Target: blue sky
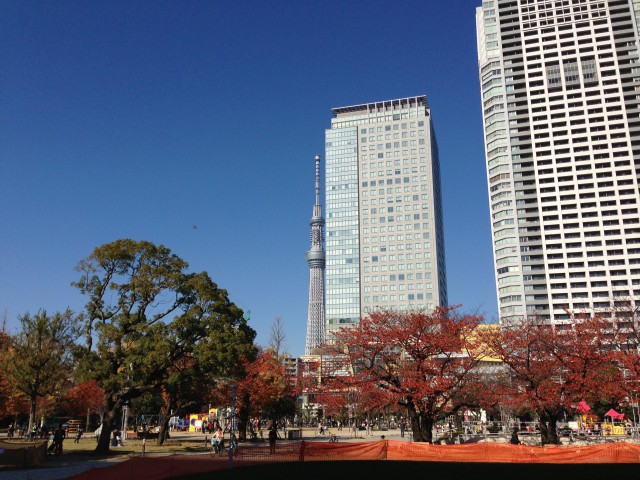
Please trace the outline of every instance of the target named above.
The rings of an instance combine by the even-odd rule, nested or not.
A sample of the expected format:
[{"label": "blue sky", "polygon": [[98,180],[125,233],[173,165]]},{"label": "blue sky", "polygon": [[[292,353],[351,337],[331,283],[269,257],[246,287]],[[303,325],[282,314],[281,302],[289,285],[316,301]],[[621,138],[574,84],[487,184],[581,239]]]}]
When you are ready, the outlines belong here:
[{"label": "blue sky", "polygon": [[483,144],[475,26],[475,2],[463,1],[290,0],[142,1],[45,1],[5,0],[0,18],[0,225],[0,309],[13,333],[19,315],[38,311],[81,310],[86,301],[70,284],[79,277],[74,267],[97,246],[125,237],[164,245],[189,263],[191,271],[206,271],[241,309],[249,310],[259,345],[267,345],[275,318],[281,316],[286,334],[285,348],[292,355],[304,354],[309,282],[305,253],[310,247],[309,226],[314,200],[314,155],[324,155],[324,131],[330,126],[331,108],[425,94],[430,104],[439,145],[442,177],[449,304],[462,305],[461,312],[481,312],[488,321],[495,321],[497,313]]}]

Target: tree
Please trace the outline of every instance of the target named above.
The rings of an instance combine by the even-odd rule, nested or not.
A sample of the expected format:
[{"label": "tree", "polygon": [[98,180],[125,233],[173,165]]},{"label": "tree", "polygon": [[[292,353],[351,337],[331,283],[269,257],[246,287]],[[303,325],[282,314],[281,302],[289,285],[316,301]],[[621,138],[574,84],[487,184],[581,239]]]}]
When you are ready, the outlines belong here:
[{"label": "tree", "polygon": [[614,306],[614,314],[611,320],[611,325],[613,329],[611,343],[611,349],[615,351],[615,358],[623,370],[624,374],[624,382],[626,391],[636,398],[640,389],[640,302],[638,299],[624,298],[617,298],[613,297]]},{"label": "tree", "polygon": [[174,321],[167,325],[166,331],[162,336],[162,341],[166,343],[164,350],[171,353],[167,356],[166,370],[161,374],[161,386],[165,402],[163,409],[165,414],[159,437],[160,443],[164,440],[171,412],[184,412],[190,406],[208,404],[216,393],[215,385],[220,382],[225,385],[230,380],[236,381],[244,376],[243,363],[256,359],[257,351],[253,343],[257,332],[248,326],[248,321],[241,310],[228,299],[227,292],[218,288],[206,274],[192,274],[185,282],[183,290],[191,292],[191,298],[185,305],[181,314],[175,317]]},{"label": "tree", "polygon": [[262,414],[272,421],[276,422],[295,413],[295,402],[297,395],[294,381],[287,372],[285,367],[278,358],[273,350],[269,349],[260,354],[253,362],[247,362],[245,366],[246,376],[237,386],[238,408],[247,410],[247,415],[250,415],[251,411]]},{"label": "tree", "polygon": [[593,402],[608,396],[617,396],[620,392],[621,376],[608,347],[607,322],[599,317],[578,316],[565,325],[552,326],[536,317],[530,317],[516,323],[504,325],[497,331],[492,332],[483,338],[491,354],[499,358],[506,367],[504,381],[493,388],[502,395],[502,402],[517,409],[529,408],[539,416],[542,444],[559,444],[556,422],[582,400]]},{"label": "tree", "polygon": [[367,396],[359,400],[369,409],[396,405],[405,408],[410,419],[415,441],[432,442],[432,430],[434,422],[470,403],[474,390],[478,357],[471,353],[477,348],[474,342],[474,331],[482,321],[482,316],[458,315],[455,307],[437,307],[432,313],[418,312],[379,311],[361,319],[359,323],[351,328],[340,329],[335,336],[335,344],[328,347],[334,356],[334,368],[323,372],[323,383],[318,389],[325,393],[361,390],[367,392]]},{"label": "tree", "polygon": [[19,333],[11,338],[9,350],[5,356],[3,366],[10,384],[29,399],[29,430],[36,422],[36,410],[38,398],[53,395],[60,395],[63,386],[72,372],[72,346],[77,337],[77,326],[78,318],[68,309],[63,313],[56,312],[52,317],[42,309],[32,316],[28,313],[18,317],[21,325]]},{"label": "tree", "polygon": [[68,415],[73,417],[80,418],[91,413],[100,413],[103,411],[105,394],[104,390],[100,388],[95,379],[91,379],[84,383],[81,383],[70,388],[65,394],[63,400],[63,406]]},{"label": "tree", "polygon": [[269,344],[269,348],[275,352],[276,356],[280,356],[283,352],[283,348],[286,337],[283,321],[281,316],[276,316],[273,323],[271,327]]},{"label": "tree", "polygon": [[[190,376],[181,376],[181,369],[217,358],[230,358],[212,348],[227,352],[236,352],[232,345],[217,345],[213,339],[222,331],[232,343],[235,335],[243,341],[252,340],[256,333],[242,321],[243,312],[228,299],[227,291],[221,289],[204,273],[187,273],[188,264],[164,246],[157,246],[150,242],[122,239],[97,247],[90,256],[80,262],[77,268],[83,276],[74,285],[87,296],[85,333],[88,339],[82,357],[86,361],[82,369],[96,379],[105,392],[105,417],[96,452],[108,452],[111,431],[115,428],[122,406],[148,392],[164,393],[169,401],[179,393],[178,385],[191,380]],[[233,362],[229,362],[224,371],[233,369]],[[172,408],[170,402],[165,413],[170,413]],[[98,343],[93,347],[94,335]]]},{"label": "tree", "polygon": [[[13,413],[10,408],[10,400],[12,393],[12,389],[6,374],[5,372],[5,368],[0,369],[0,419],[7,417]],[[5,328],[4,322],[0,331],[0,366],[3,366],[8,359],[10,342],[10,338]]]}]

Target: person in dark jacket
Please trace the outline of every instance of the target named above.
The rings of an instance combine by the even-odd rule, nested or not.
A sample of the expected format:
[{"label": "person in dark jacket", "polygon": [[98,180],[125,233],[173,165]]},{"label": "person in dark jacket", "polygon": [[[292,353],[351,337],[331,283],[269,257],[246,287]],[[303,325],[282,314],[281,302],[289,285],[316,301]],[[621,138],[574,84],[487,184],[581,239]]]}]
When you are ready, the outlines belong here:
[{"label": "person in dark jacket", "polygon": [[270,453],[273,454],[275,453],[275,449],[277,436],[277,427],[275,423],[276,422],[273,422],[270,427],[268,437],[270,449]]},{"label": "person in dark jacket", "polygon": [[512,435],[511,434],[510,444],[517,445],[521,444],[521,443],[518,436],[518,429],[516,428],[514,428]]},{"label": "person in dark jacket", "polygon": [[65,437],[65,431],[60,424],[53,434],[53,440],[54,454],[57,456],[62,455],[63,449],[63,441]]}]

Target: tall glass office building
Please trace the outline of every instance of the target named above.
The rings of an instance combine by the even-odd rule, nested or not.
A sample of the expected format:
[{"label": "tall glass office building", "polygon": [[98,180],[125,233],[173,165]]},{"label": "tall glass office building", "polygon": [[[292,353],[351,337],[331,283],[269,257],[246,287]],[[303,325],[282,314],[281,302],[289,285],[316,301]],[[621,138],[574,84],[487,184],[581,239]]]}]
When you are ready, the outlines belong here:
[{"label": "tall glass office building", "polygon": [[326,338],[331,342],[331,334],[339,328],[356,324],[362,316],[379,309],[415,310],[432,309],[438,305],[447,305],[447,293],[439,162],[437,145],[430,111],[425,95],[338,108],[334,108],[330,127],[325,133],[326,243]]},{"label": "tall glass office building", "polygon": [[500,315],[502,322],[534,315],[558,325],[567,325],[571,312],[598,312],[609,318],[633,307],[640,292],[640,231],[638,170],[640,163],[640,68],[638,24],[640,2],[627,0],[486,0],[476,10],[478,52],[496,280]]}]

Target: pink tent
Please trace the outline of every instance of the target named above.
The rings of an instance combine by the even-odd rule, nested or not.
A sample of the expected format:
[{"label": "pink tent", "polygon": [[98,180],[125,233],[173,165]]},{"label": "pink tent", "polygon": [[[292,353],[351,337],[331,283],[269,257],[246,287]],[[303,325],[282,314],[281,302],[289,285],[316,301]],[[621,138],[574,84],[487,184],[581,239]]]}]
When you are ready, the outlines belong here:
[{"label": "pink tent", "polygon": [[613,421],[613,419],[621,420],[624,418],[624,414],[616,412],[614,409],[610,409],[605,415],[611,417]]}]

